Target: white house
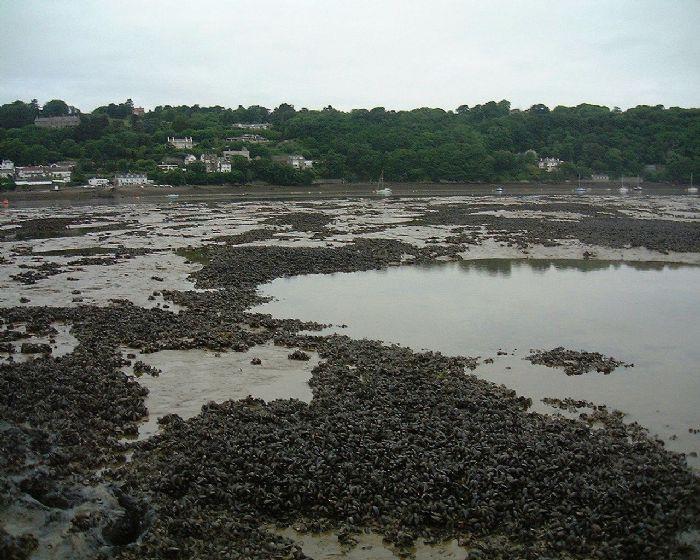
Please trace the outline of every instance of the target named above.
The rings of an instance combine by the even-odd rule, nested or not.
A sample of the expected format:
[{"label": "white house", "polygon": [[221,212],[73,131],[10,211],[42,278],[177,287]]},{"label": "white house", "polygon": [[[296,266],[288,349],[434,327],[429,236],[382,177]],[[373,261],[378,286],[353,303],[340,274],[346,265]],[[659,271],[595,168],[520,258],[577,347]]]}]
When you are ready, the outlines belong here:
[{"label": "white house", "polygon": [[609,182],[610,178],[609,175],[600,173],[595,173],[591,175],[591,181],[598,182]]},{"label": "white house", "polygon": [[16,174],[19,179],[33,179],[40,178],[66,183],[70,181],[74,165],[66,163],[65,165],[55,163],[47,166],[25,166],[13,168]]},{"label": "white house", "polygon": [[197,157],[191,154],[187,154],[184,159],[184,161],[185,165],[189,165],[193,163],[197,162]]},{"label": "white house", "polygon": [[250,160],[250,152],[247,148],[243,148],[240,150],[224,150],[223,155],[227,158],[236,156],[237,157],[243,157],[248,160]]},{"label": "white house", "polygon": [[105,178],[92,177],[94,178],[88,178],[88,185],[94,187],[104,187],[110,184],[110,180]]},{"label": "white house", "polygon": [[23,166],[19,167],[16,167],[16,174],[19,179],[28,179],[32,178],[43,177],[48,174],[46,168],[43,166]]},{"label": "white house", "polygon": [[179,166],[175,164],[169,164],[164,163],[157,165],[157,166],[159,170],[168,172],[169,171],[173,171],[179,169]]},{"label": "white house", "polygon": [[72,168],[67,166],[66,167],[62,167],[52,164],[47,171],[49,176],[53,178],[56,181],[66,183],[71,181]]},{"label": "white house", "polygon": [[258,134],[244,134],[234,137],[230,137],[226,138],[226,142],[238,142],[261,143],[265,143],[270,141],[268,139]]},{"label": "white house", "polygon": [[36,178],[30,179],[18,180],[15,182],[17,186],[49,186],[53,185],[53,181],[49,179],[43,178]]},{"label": "white house", "polygon": [[565,162],[557,158],[552,158],[548,157],[546,158],[541,158],[538,163],[539,169],[543,169],[547,172],[552,172],[558,169],[559,165]]},{"label": "white house", "polygon": [[117,186],[140,185],[147,185],[152,183],[152,181],[148,180],[146,174],[138,174],[126,173],[128,174],[117,175],[115,178],[115,182]]},{"label": "white house", "polygon": [[224,173],[228,173],[232,171],[232,167],[231,163],[224,160],[220,160],[218,168],[219,172]]},{"label": "white house", "polygon": [[0,164],[0,177],[14,177],[15,173],[15,166],[13,161],[7,160],[3,160]]},{"label": "white house", "polygon": [[168,137],[168,142],[177,149],[191,149],[196,144],[191,137],[178,138],[174,137]]},{"label": "white house", "polygon": [[237,128],[253,130],[267,130],[272,126],[271,123],[236,123],[231,126]]}]

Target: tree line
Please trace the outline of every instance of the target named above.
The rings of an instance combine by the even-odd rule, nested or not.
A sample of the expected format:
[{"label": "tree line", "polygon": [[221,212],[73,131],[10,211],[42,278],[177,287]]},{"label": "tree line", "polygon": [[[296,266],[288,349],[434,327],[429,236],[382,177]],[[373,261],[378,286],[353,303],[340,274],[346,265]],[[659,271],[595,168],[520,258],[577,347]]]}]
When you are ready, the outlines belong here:
[{"label": "tree line", "polygon": [[[142,171],[161,181],[173,183],[241,183],[260,180],[276,184],[303,184],[319,177],[373,182],[383,173],[387,181],[493,182],[567,179],[601,172],[614,177],[639,174],[649,180],[688,181],[691,173],[700,169],[700,110],[642,105],[625,111],[585,103],[574,107],[535,105],[526,110],[512,109],[508,101],[491,102],[471,107],[463,105],[452,111],[433,108],[395,111],[378,108],[341,111],[329,106],[321,110],[296,109],[285,102],[273,110],[257,105],[236,108],[188,106],[159,106],[141,116],[133,114],[132,100],[105,105],[85,114],[61,100],[51,100],[40,107],[36,100],[28,102],[17,101],[0,106],[0,158],[11,159],[18,165],[44,164],[67,159],[78,160],[78,174],[109,174],[127,171]],[[269,130],[254,131],[269,140],[263,144],[247,144],[253,160],[233,161],[232,172],[220,176],[195,169],[164,173],[155,167],[164,160],[176,161],[184,155],[167,144],[168,136],[192,136],[198,144],[190,153],[220,152],[224,148],[240,149],[245,143],[225,140],[243,133],[232,124],[271,122]],[[33,126],[35,117],[80,114],[80,126],[54,129]],[[295,170],[271,160],[272,155],[299,153],[316,162],[313,172]],[[566,162],[554,173],[545,173],[536,166],[539,157],[556,157]]]}]

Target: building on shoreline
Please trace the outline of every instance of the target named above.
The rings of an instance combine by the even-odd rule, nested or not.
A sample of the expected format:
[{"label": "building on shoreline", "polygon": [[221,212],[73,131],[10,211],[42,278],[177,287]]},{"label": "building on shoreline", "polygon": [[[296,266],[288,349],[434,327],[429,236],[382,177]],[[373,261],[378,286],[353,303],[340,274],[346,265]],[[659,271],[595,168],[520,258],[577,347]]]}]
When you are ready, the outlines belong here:
[{"label": "building on shoreline", "polygon": [[168,137],[168,143],[175,147],[177,149],[189,149],[193,148],[196,144],[191,137],[178,138],[174,137]]},{"label": "building on shoreline", "polygon": [[15,166],[13,161],[9,160],[3,160],[0,164],[0,177],[8,177],[13,178],[15,175]]},{"label": "building on shoreline", "polygon": [[48,173],[55,181],[59,182],[66,183],[70,182],[72,174],[72,168],[65,166],[50,166]]},{"label": "building on shoreline", "polygon": [[19,179],[14,182],[18,186],[24,186],[28,187],[39,186],[50,186],[54,185],[54,181],[46,178],[40,178],[23,179]]},{"label": "building on shoreline", "polygon": [[44,177],[48,175],[47,169],[43,166],[20,166],[15,168],[17,179],[24,180],[33,178]]},{"label": "building on shoreline", "polygon": [[149,180],[145,174],[131,173],[127,173],[115,176],[115,184],[118,186],[143,185],[148,185],[153,183],[153,181]]},{"label": "building on shoreline", "polygon": [[67,183],[71,181],[74,165],[70,162],[61,162],[51,164],[47,166],[42,165],[36,166],[23,166],[15,168],[15,174],[18,179],[22,180],[39,179],[48,180],[59,183]]},{"label": "building on shoreline", "polygon": [[67,116],[39,117],[35,117],[34,123],[36,126],[46,128],[61,128],[78,126],[80,123],[80,117],[77,115],[69,115]]},{"label": "building on shoreline", "polygon": [[304,156],[297,154],[290,154],[288,155],[278,155],[272,156],[272,160],[276,162],[291,166],[296,169],[309,169],[313,168],[313,160],[306,159]]},{"label": "building on shoreline", "polygon": [[92,187],[104,187],[108,186],[111,182],[110,179],[104,178],[94,177],[88,179],[88,185]]},{"label": "building on shoreline", "polygon": [[561,164],[565,162],[557,158],[547,157],[545,158],[541,158],[538,163],[538,168],[546,171],[547,172],[551,172],[556,171]]},{"label": "building on shoreline", "polygon": [[611,181],[609,175],[601,173],[595,173],[591,175],[591,179],[590,180],[594,182],[607,182]]}]

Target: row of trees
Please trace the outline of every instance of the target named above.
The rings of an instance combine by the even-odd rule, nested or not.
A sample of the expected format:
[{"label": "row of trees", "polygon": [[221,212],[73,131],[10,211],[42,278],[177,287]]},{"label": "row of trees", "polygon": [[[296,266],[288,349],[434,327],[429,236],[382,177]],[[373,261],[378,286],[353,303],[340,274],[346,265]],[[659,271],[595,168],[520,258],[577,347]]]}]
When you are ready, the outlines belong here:
[{"label": "row of trees", "polygon": [[[381,107],[343,112],[329,106],[321,110],[296,109],[285,103],[272,110],[260,106],[242,107],[159,106],[140,117],[133,114],[133,102],[111,103],[82,116],[78,128],[47,129],[31,126],[37,114],[70,114],[78,111],[61,100],[52,100],[40,108],[35,99],[28,104],[20,101],[0,106],[0,157],[14,160],[18,165],[47,163],[65,159],[77,159],[85,172],[146,171],[156,175],[156,165],[165,159],[183,155],[167,145],[167,136],[192,136],[199,145],[192,151],[195,155],[228,147],[240,148],[242,144],[225,140],[241,131],[231,128],[232,123],[271,122],[273,129],[260,132],[270,143],[249,145],[252,157],[262,160],[234,170],[228,179],[237,182],[256,180],[294,184],[310,181],[311,174],[272,164],[271,155],[297,152],[317,161],[315,175],[352,180],[376,180],[382,171],[388,181],[496,181],[568,178],[598,172],[614,176],[639,174],[653,180],[688,181],[691,171],[700,169],[700,110],[641,106],[625,111],[587,104],[550,109],[540,104],[523,111],[512,109],[508,101],[492,102],[471,107],[464,105],[453,111],[425,108],[408,111],[388,111]],[[566,162],[556,174],[544,174],[537,166],[537,157],[558,157]],[[194,183],[200,179],[190,170],[181,179]],[[654,172],[644,166],[656,165]]]}]

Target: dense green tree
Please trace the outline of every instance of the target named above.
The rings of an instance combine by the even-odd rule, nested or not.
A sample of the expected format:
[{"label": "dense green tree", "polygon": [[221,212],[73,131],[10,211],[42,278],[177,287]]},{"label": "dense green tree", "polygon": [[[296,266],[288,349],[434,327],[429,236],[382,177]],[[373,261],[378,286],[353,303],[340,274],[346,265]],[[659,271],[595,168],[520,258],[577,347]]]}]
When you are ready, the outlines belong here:
[{"label": "dense green tree", "polygon": [[42,116],[46,117],[57,116],[65,116],[70,114],[74,111],[72,109],[64,100],[55,99],[45,103],[41,111]]},{"label": "dense green tree", "polygon": [[37,106],[33,104],[28,104],[18,100],[18,101],[0,106],[0,128],[17,128],[32,124],[39,111]]},{"label": "dense green tree", "polygon": [[96,108],[93,112],[93,114],[105,114],[111,118],[118,119],[125,119],[130,116],[133,112],[134,105],[132,99],[127,99],[126,102],[118,104],[111,103],[107,105]]},{"label": "dense green tree", "polygon": [[[235,158],[232,174],[206,174],[196,167],[172,174],[168,181],[202,184],[208,181],[223,184],[260,180],[278,184],[304,184],[313,180],[315,176],[376,181],[382,172],[387,181],[470,181],[559,180],[602,171],[614,175],[643,173],[651,180],[688,181],[691,171],[700,174],[700,110],[643,106],[621,111],[586,103],[575,107],[535,105],[524,111],[511,109],[509,101],[493,101],[471,107],[463,104],[453,112],[434,108],[420,108],[409,111],[394,111],[379,107],[344,112],[328,106],[321,110],[296,109],[285,102],[272,111],[260,106],[242,107],[160,106],[140,117],[132,115],[132,101],[98,107],[92,114],[82,115],[79,127],[52,129],[30,126],[40,109],[35,99],[29,103],[18,101],[0,106],[0,158],[9,158],[19,166],[76,158],[86,173],[110,173],[135,169],[158,175],[155,166],[165,159],[185,155],[167,144],[167,136],[192,136],[199,145],[188,151],[196,156],[247,147],[254,161]],[[256,132],[269,140],[265,143],[226,140],[243,132],[231,127],[232,123],[272,122],[273,129]],[[297,153],[315,161],[314,171],[301,171],[270,161],[273,155]],[[552,156],[566,161],[558,173],[543,173],[536,165],[537,158]],[[63,114],[74,110],[66,103],[55,99],[46,104],[43,112]],[[655,164],[655,170],[644,170],[648,164]]]},{"label": "dense green tree", "polygon": [[0,177],[0,191],[10,191],[15,190],[16,186],[14,179],[10,177]]}]

